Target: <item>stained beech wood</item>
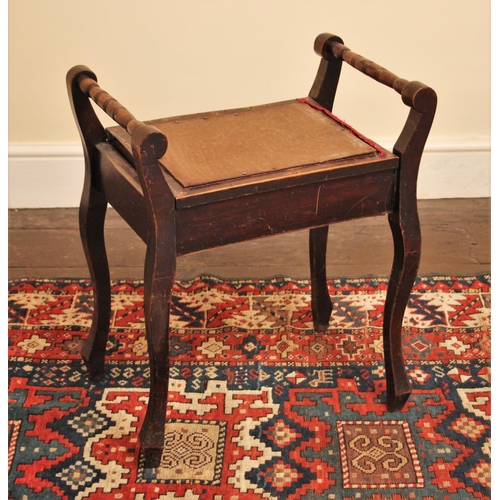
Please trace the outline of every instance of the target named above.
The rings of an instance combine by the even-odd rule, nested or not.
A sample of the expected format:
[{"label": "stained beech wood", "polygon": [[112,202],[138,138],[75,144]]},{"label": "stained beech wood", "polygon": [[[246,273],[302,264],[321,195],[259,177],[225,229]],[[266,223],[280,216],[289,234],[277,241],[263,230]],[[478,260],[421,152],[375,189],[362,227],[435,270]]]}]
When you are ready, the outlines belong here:
[{"label": "stained beech wood", "polygon": [[313,317],[313,322],[314,330],[319,333],[327,332],[331,314],[333,308],[327,283],[326,266],[326,256],[329,225],[316,228],[311,228],[309,232],[309,238],[311,281],[311,306]]},{"label": "stained beech wood", "polygon": [[408,82],[408,80],[403,79],[374,62],[352,51],[344,45],[342,40],[339,37],[327,33],[317,36],[315,43],[315,49],[316,53],[326,59],[330,59],[332,55],[338,60],[342,60],[378,82],[383,84],[392,88],[401,94],[403,88]]},{"label": "stained beech wood", "polygon": [[[170,306],[178,257],[203,250],[306,228],[310,229],[311,306],[315,331],[327,333],[332,307],[326,277],[326,249],[329,224],[359,218],[388,214],[394,245],[394,259],[389,282],[383,327],[388,410],[401,410],[411,393],[402,352],[402,320],[419,265],[421,241],[416,201],[417,176],[421,155],[431,126],[437,102],[434,91],[420,82],[407,81],[349,50],[338,36],[323,33],[315,40],[314,49],[322,58],[307,100],[281,102],[250,108],[152,120],[143,123],[98,84],[96,75],[85,66],[75,66],[67,75],[68,94],[82,140],[85,159],[85,178],[80,211],[81,237],[94,289],[94,309],[92,325],[82,353],[91,377],[102,378],[110,315],[109,273],[103,231],[107,203],[111,204],[147,245],[144,267],[146,332],[151,372],[149,404],[139,436],[147,467],[159,466],[163,446],[168,378],[168,337]],[[379,147],[331,116],[343,60],[380,83],[394,88],[411,110],[392,153]],[[104,130],[89,100],[92,100],[120,125]]]},{"label": "stained beech wood", "polygon": [[158,158],[164,155],[167,145],[165,137],[151,126],[143,125],[135,130],[132,136],[132,148],[134,152],[134,162],[138,167],[139,176],[146,203],[146,216],[148,230],[144,277],[144,306],[150,370],[150,392],[146,415],[140,434],[142,446],[147,464],[156,465],[160,462],[164,441],[164,426],[168,381],[168,335],[170,306],[175,275],[176,261],[175,201],[166,184],[163,176],[158,167]]},{"label": "stained beech wood", "polygon": [[88,98],[83,94],[78,86],[78,77],[97,78],[88,68],[81,66],[71,69],[67,76],[67,88],[73,112],[82,141],[85,165],[84,185],[79,210],[79,223],[81,239],[92,282],[94,297],[94,304],[91,328],[82,350],[82,356],[87,367],[90,377],[98,380],[104,376],[104,365],[105,351],[108,337],[111,308],[110,283],[110,276],[104,240],[104,222],[107,205],[106,199],[97,187],[96,180],[99,174],[99,155],[96,146],[106,140],[106,134],[93,110]]}]

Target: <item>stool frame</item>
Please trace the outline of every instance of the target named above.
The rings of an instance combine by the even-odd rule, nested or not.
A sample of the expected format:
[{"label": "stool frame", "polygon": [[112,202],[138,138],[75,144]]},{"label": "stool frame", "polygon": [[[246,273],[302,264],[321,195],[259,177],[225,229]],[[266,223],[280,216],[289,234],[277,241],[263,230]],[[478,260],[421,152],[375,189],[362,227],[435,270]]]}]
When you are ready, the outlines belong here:
[{"label": "stool frame", "polygon": [[[197,204],[198,194],[195,190],[185,199],[175,192],[159,160],[167,150],[167,138],[155,126],[139,121],[123,106],[99,86],[96,75],[86,66],[76,66],[67,73],[67,88],[74,116],[81,136],[85,162],[85,178],[79,213],[81,238],[91,277],[94,299],[92,324],[82,352],[90,377],[99,381],[104,375],[105,352],[110,322],[111,304],[110,276],[104,238],[104,224],[107,205],[111,204],[147,245],[144,273],[144,316],[151,372],[149,401],[140,437],[146,468],[159,466],[163,448],[168,382],[168,336],[170,305],[175,277],[177,257],[188,253],[264,236],[306,228],[310,230],[311,305],[314,327],[317,332],[326,332],[332,310],[326,275],[326,249],[329,224],[357,218],[387,214],[394,242],[394,257],[385,304],[383,329],[388,411],[396,411],[402,409],[411,393],[402,351],[402,322],[420,262],[421,240],[416,193],[419,164],[436,109],[437,97],[432,89],[417,81],[407,81],[348,49],[337,35],[321,34],[315,39],[314,50],[322,59],[308,99],[328,111],[332,110],[343,61],[377,81],[394,89],[410,109],[406,122],[383,169],[377,169],[374,161],[358,165],[344,175],[333,172],[322,176],[305,174],[299,180],[277,175],[255,188],[253,179],[242,179],[237,187],[206,195],[201,204]],[[115,144],[95,113],[91,99],[130,134],[132,158],[127,159]],[[291,194],[295,196],[288,218],[278,217],[277,213],[288,209]]]}]

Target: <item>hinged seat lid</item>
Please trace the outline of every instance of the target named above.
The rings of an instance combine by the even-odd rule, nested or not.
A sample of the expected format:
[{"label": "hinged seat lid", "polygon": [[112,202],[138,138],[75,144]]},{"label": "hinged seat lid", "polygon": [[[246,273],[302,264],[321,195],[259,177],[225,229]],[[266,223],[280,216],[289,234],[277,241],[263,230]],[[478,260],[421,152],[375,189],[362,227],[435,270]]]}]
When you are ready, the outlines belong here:
[{"label": "hinged seat lid", "polygon": [[[235,110],[210,112],[148,121],[166,135],[168,142],[167,152],[160,160],[161,164],[183,188],[191,188],[281,171],[292,168],[332,162],[360,156],[386,154],[381,148],[353,133],[351,129],[335,120],[326,110],[318,109],[306,100],[295,100]],[[131,153],[130,137],[122,127],[110,127],[108,131],[114,141]]]}]

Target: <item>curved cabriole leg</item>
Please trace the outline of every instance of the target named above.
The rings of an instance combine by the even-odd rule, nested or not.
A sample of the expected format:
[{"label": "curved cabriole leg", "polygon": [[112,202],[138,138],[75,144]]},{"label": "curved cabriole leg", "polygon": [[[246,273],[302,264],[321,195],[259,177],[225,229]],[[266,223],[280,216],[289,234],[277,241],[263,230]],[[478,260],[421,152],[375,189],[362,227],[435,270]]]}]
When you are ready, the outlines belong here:
[{"label": "curved cabriole leg", "polygon": [[[327,285],[326,268],[326,255],[328,231],[328,225],[310,229],[309,236],[310,269],[311,279],[311,304],[314,330],[320,334],[328,330],[332,309],[332,304]],[[327,41],[334,41],[343,43],[342,39],[336,36],[328,34],[322,34],[317,37],[314,44],[314,50],[321,58],[317,73],[308,97],[329,111],[332,111],[342,66],[342,59],[333,56],[327,47]]]},{"label": "curved cabriole leg", "polygon": [[69,99],[82,141],[85,163],[85,177],[79,213],[80,234],[90,274],[94,296],[94,305],[91,329],[82,350],[82,356],[87,367],[90,377],[94,379],[101,379],[104,374],[104,359],[109,329],[111,299],[110,294],[110,278],[104,240],[104,222],[107,206],[107,202],[103,195],[97,190],[95,181],[99,176],[99,156],[96,149],[96,145],[106,141],[106,134],[93,109],[86,94],[81,89],[79,83],[81,77],[85,76],[97,79],[96,75],[85,66],[76,66],[68,72],[66,81]]},{"label": "curved cabriole leg", "polygon": [[169,315],[175,269],[175,255],[161,255],[161,250],[156,246],[148,246],[146,259],[145,282],[145,318],[151,376],[150,381],[150,393],[146,416],[140,434],[141,446],[145,459],[146,468],[159,467],[164,443],[164,433],[168,385],[168,343]]},{"label": "curved cabriole leg", "polygon": [[433,119],[437,103],[437,97],[434,91],[419,82],[414,81],[406,83],[401,92],[403,102],[411,107],[406,123],[394,147],[394,152],[400,157],[400,168],[397,183],[396,210],[388,215],[394,242],[394,260],[388,288],[384,316],[383,334],[387,387],[387,407],[389,411],[397,411],[403,408],[411,393],[411,384],[406,374],[402,348],[402,326],[404,314],[419,267],[421,250],[421,237],[416,198],[418,171],[423,150]]},{"label": "curved cabriole leg", "polygon": [[328,289],[326,271],[326,256],[328,232],[329,226],[327,226],[310,229],[309,236],[310,265],[311,275],[311,302],[314,330],[319,333],[325,332],[328,328],[332,309],[332,304]]},{"label": "curved cabriole leg", "polygon": [[420,259],[420,228],[416,211],[411,224],[403,221],[398,213],[389,214],[389,220],[394,242],[394,260],[388,288],[384,314],[383,334],[384,342],[384,353],[387,387],[387,407],[389,411],[397,411],[403,408],[411,393],[411,385],[405,370],[405,364],[402,349],[402,324],[406,308],[415,279],[417,275]]},{"label": "curved cabriole leg", "polygon": [[107,203],[103,196],[91,187],[86,187],[83,194],[79,213],[81,238],[91,278],[94,297],[93,315],[91,328],[82,350],[82,355],[90,377],[95,380],[101,380],[104,375],[104,369],[105,353],[109,330],[111,309],[111,301],[110,278],[104,239],[104,225]]},{"label": "curved cabriole leg", "polygon": [[176,267],[176,245],[175,200],[169,189],[158,163],[158,159],[166,153],[167,143],[165,136],[153,127],[141,124],[137,125],[131,124],[135,130],[132,134],[132,146],[135,164],[138,172],[146,203],[147,211],[148,233],[144,280],[144,310],[150,369],[150,395],[145,419],[140,432],[141,448],[144,455],[146,468],[159,467],[163,450],[168,384],[168,338],[170,307]]}]

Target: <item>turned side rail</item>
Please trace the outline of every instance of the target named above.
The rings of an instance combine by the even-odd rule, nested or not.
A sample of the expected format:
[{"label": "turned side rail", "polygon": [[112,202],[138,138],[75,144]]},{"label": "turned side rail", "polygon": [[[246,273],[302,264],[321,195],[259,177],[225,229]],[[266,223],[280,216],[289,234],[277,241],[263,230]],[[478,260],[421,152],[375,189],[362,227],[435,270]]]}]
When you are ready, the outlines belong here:
[{"label": "turned side rail", "polygon": [[410,81],[400,77],[376,63],[352,51],[345,45],[340,37],[328,33],[324,33],[317,36],[314,43],[314,50],[322,59],[316,80],[309,96],[324,106],[331,106],[337,87],[341,63],[345,62],[376,81],[395,90],[402,97],[403,103],[410,107],[410,112],[402,130],[393,148],[393,152],[400,157],[401,172],[399,180],[400,186],[399,196],[414,196],[416,189],[416,183],[421,157],[434,117],[437,105],[437,95],[433,89],[418,81]]},{"label": "turned side rail", "polygon": [[402,96],[403,102],[407,105],[421,112],[429,112],[434,113],[436,107],[437,101],[436,95],[433,89],[422,83],[417,81],[411,81],[401,78],[392,72],[372,61],[352,51],[345,45],[339,37],[328,33],[322,33],[316,39],[314,45],[314,49],[317,54],[327,60],[333,57],[350,65],[361,72],[380,83],[393,89]]},{"label": "turned side rail", "polygon": [[165,154],[168,144],[167,137],[155,127],[144,123],[134,117],[132,113],[107,92],[99,86],[96,75],[87,67],[83,65],[78,65],[69,70],[67,76],[67,88],[76,121],[79,127],[85,150],[85,155],[89,158],[95,154],[95,148],[98,143],[107,141],[105,130],[90,104],[89,99],[93,100],[98,106],[130,135],[134,152],[134,166],[141,171],[146,164],[154,163]]},{"label": "turned side rail", "polygon": [[80,65],[72,68],[68,73],[68,88],[72,88],[71,82],[75,86],[87,97],[91,99],[112,119],[132,136],[136,130],[142,127],[147,127],[150,133],[153,132],[163,135],[156,127],[146,125],[135,117],[130,111],[106,91],[99,86],[96,75],[86,66]]},{"label": "turned side rail", "polygon": [[131,135],[138,128],[144,125],[144,123],[135,118],[133,114],[129,111],[113,97],[107,92],[101,88],[95,79],[86,74],[81,74],[77,79],[78,86],[83,93],[89,97],[118,124],[126,130]]}]

